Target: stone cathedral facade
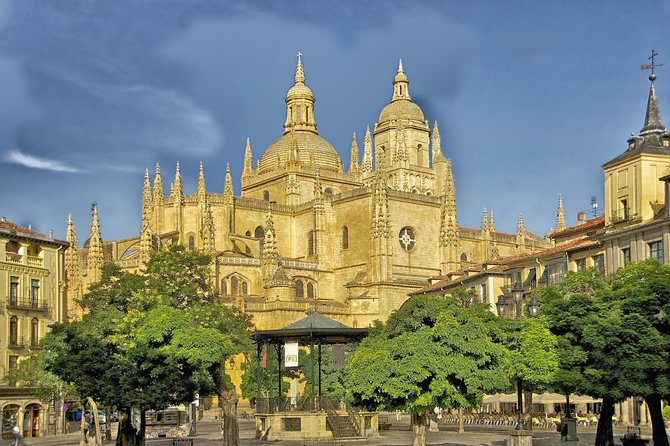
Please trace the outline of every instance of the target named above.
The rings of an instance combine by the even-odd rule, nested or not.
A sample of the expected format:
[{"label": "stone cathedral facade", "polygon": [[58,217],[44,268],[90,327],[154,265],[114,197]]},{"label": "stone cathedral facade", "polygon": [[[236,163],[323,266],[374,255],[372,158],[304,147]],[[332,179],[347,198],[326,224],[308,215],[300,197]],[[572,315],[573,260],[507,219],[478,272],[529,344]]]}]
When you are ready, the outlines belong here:
[{"label": "stone cathedral facade", "polygon": [[281,134],[256,160],[248,139],[244,155],[240,197],[233,193],[233,180],[228,168],[223,192],[207,191],[204,168],[201,163],[196,192],[184,191],[179,163],[166,195],[161,169],[157,166],[152,180],[147,170],[144,180],[140,234],[135,238],[103,243],[94,207],[90,238],[82,248],[78,248],[73,222],[68,223],[67,240],[72,244],[65,256],[69,299],[76,298],[93,282],[99,279],[102,262],[113,261],[128,269],[139,269],[151,250],[175,243],[213,254],[212,277],[220,298],[251,313],[258,328],[278,328],[301,318],[311,308],[351,326],[366,326],[376,319],[383,320],[406,300],[409,292],[425,286],[427,279],[468,265],[549,247],[551,242],[526,230],[520,216],[516,234],[497,233],[493,214],[484,213],[480,229],[459,227],[456,209],[455,182],[450,159],[443,153],[437,121],[431,129],[420,107],[410,99],[409,82],[401,63],[395,76],[390,103],[383,108],[376,123],[364,133],[362,154],[355,133],[346,170],[336,149],[317,132],[314,95],[307,83],[299,56],[294,81],[286,96],[286,113]]}]

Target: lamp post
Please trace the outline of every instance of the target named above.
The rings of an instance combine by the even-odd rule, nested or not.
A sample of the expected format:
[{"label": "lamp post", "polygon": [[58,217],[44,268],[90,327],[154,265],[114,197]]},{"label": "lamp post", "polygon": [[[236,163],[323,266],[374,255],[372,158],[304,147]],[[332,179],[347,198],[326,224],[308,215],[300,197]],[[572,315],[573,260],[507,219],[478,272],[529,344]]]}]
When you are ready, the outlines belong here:
[{"label": "lamp post", "polygon": [[532,295],[531,299],[528,305],[529,311],[531,317],[535,317],[539,316],[540,309],[539,302],[536,297],[535,295]]},{"label": "lamp post", "polygon": [[522,310],[523,292],[523,288],[520,281],[516,281],[513,286],[511,291],[514,300],[515,308],[515,317],[518,318],[522,317]]},{"label": "lamp post", "polygon": [[497,311],[499,316],[503,317],[507,317],[507,307],[508,303],[507,300],[504,295],[500,295],[496,304]]}]

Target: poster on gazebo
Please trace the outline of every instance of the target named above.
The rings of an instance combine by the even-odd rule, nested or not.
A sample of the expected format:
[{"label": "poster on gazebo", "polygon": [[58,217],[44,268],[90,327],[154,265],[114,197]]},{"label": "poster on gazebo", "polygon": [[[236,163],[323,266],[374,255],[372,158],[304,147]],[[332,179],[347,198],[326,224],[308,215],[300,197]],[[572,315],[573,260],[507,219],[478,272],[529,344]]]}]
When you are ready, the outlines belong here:
[{"label": "poster on gazebo", "polygon": [[289,368],[298,367],[299,365],[298,358],[299,344],[296,342],[285,342],[285,367]]}]

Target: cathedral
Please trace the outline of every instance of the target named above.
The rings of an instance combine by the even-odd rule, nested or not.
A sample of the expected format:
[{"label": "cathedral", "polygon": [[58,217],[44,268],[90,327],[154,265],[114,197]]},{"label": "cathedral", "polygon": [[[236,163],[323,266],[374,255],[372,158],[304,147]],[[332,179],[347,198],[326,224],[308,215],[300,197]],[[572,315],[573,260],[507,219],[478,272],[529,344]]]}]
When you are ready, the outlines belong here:
[{"label": "cathedral", "polygon": [[86,291],[89,284],[99,280],[102,263],[113,262],[128,270],[140,270],[152,250],[175,243],[213,255],[212,280],[221,299],[252,315],[257,329],[279,328],[303,317],[306,311],[314,310],[355,328],[367,326],[377,319],[384,320],[407,299],[409,293],[426,285],[428,279],[466,266],[502,257],[519,255],[552,246],[550,240],[527,231],[520,216],[516,235],[496,232],[494,215],[484,211],[481,228],[472,229],[459,226],[456,209],[455,182],[450,159],[443,153],[437,122],[431,128],[419,105],[412,101],[409,88],[410,82],[400,62],[393,81],[390,102],[383,107],[376,123],[364,133],[362,157],[355,133],[352,140],[349,165],[346,170],[336,149],[318,133],[314,95],[308,84],[299,54],[293,84],[286,94],[286,114],[281,135],[256,160],[248,139],[245,147],[240,197],[234,194],[232,175],[227,168],[223,193],[207,191],[204,168],[201,163],[196,192],[184,193],[179,163],[166,195],[160,166],[156,166],[152,184],[148,169],[144,178],[139,236],[119,241],[102,241],[97,211],[93,206],[90,239],[78,249],[73,222],[68,221],[67,240],[70,245],[65,255],[68,300],[72,301]]}]

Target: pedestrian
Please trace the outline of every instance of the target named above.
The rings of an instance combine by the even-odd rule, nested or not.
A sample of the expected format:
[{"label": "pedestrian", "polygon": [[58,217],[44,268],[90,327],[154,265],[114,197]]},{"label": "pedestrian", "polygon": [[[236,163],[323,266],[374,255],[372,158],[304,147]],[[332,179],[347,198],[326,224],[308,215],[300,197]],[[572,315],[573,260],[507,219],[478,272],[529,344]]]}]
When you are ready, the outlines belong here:
[{"label": "pedestrian", "polygon": [[18,446],[21,435],[20,429],[16,423],[12,428],[12,432],[13,440],[12,446]]},{"label": "pedestrian", "polygon": [[86,420],[84,424],[84,440],[86,445],[88,442],[88,437],[90,428],[90,424],[88,420]]}]

